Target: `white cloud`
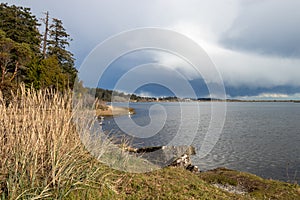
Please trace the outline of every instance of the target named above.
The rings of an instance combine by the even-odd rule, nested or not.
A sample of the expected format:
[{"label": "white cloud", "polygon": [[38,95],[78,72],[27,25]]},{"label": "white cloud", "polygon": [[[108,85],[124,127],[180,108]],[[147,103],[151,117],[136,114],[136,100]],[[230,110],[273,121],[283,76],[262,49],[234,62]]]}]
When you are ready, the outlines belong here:
[{"label": "white cloud", "polygon": [[235,97],[236,99],[249,100],[274,100],[272,99],[281,100],[299,100],[300,98],[300,93],[298,93],[290,95],[282,93],[261,93],[261,94],[253,96],[241,96]]},{"label": "white cloud", "polygon": [[219,69],[223,77],[223,79],[227,85],[237,87],[241,86],[258,87],[272,87],[286,85],[296,86],[300,86],[300,81],[299,77],[300,73],[300,59],[290,59],[278,57],[271,57],[253,54],[248,54],[241,52],[233,51],[224,49],[217,47],[213,50],[207,50],[210,56]]},{"label": "white cloud", "polygon": [[150,56],[152,56],[154,60],[158,63],[163,67],[173,69],[171,70],[175,70],[188,80],[192,80],[201,77],[201,76],[193,67],[193,66],[180,57],[167,52],[153,51],[152,51]]},{"label": "white cloud", "polygon": [[142,91],[140,92],[136,95],[143,97],[152,97],[155,95],[150,92],[146,91]]},{"label": "white cloud", "polygon": [[[299,77],[300,73],[300,59],[296,58],[287,58],[263,55],[230,50],[218,45],[215,35],[206,33],[202,31],[194,24],[182,22],[172,27],[172,29],[187,36],[199,44],[208,54],[219,70],[226,85],[235,87],[246,86],[253,88],[260,87],[272,87],[284,85],[299,86],[300,88],[300,81]],[[181,60],[171,56],[165,55],[157,56],[157,59],[164,63],[180,68],[186,71],[186,73],[190,74],[190,77],[194,78],[192,71],[188,71],[188,66],[183,64]],[[205,40],[202,38],[208,38]]]},{"label": "white cloud", "polygon": [[286,94],[274,93],[263,93],[259,95],[258,98],[287,98],[290,96]]}]

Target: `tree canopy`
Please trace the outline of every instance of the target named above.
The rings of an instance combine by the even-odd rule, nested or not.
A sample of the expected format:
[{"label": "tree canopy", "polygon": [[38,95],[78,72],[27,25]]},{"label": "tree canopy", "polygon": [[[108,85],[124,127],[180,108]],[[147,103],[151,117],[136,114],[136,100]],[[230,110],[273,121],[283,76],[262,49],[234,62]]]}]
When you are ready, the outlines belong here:
[{"label": "tree canopy", "polygon": [[47,11],[45,19],[41,21],[45,24],[47,30],[43,33],[39,33],[39,26],[41,25],[35,16],[31,13],[30,8],[26,8],[13,5],[9,5],[6,3],[0,3],[0,63],[1,67],[0,74],[0,89],[3,90],[13,89],[19,84],[23,82],[29,87],[40,88],[50,87],[59,90],[63,90],[66,88],[72,88],[77,74],[77,70],[74,66],[74,58],[72,53],[67,48],[69,47],[71,39],[63,25],[62,21],[56,18],[49,20],[49,14]]},{"label": "tree canopy", "polygon": [[71,40],[70,36],[66,31],[61,20],[54,18],[53,19],[53,23],[50,25],[49,30],[49,40],[47,41],[48,45],[48,54],[51,56],[56,56],[59,62],[59,64],[62,68],[64,75],[65,73],[69,83],[69,84],[73,85],[74,84],[74,80],[76,77],[77,72],[75,68],[73,67],[74,65],[74,61],[73,54],[69,51],[65,49],[70,45],[69,42]]},{"label": "tree canopy", "polygon": [[30,45],[31,49],[37,53],[39,52],[40,38],[40,34],[38,30],[39,23],[35,16],[31,13],[29,8],[25,8],[16,6],[14,5],[10,6],[7,4],[2,3],[0,7],[1,30],[2,29],[6,34],[6,36],[16,42],[21,43],[25,43]]}]

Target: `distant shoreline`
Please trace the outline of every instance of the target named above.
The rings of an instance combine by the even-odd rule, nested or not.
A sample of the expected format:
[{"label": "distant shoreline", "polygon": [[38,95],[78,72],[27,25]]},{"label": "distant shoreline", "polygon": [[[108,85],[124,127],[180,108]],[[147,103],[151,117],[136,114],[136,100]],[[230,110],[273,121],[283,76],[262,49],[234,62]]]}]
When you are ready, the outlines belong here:
[{"label": "distant shoreline", "polygon": [[130,101],[130,103],[143,103],[160,102],[259,102],[268,102],[273,103],[271,102],[287,103],[300,103],[300,100],[247,100],[229,99],[225,100],[217,99],[214,99],[210,100],[158,100],[152,101],[154,100],[148,101],[147,100],[141,101]]},{"label": "distant shoreline", "polygon": [[[156,103],[154,102],[161,103],[168,103],[181,102],[185,103],[194,102],[202,103],[207,102],[235,102],[240,103],[238,102],[244,103],[242,102],[255,103],[300,103],[300,101],[298,100],[232,100],[234,99],[226,100],[220,100],[214,99],[212,100],[193,100],[185,101],[181,100],[176,101],[174,100],[170,101],[166,100],[150,101],[130,101],[130,103]],[[135,112],[134,108],[130,108],[118,106],[106,105],[107,106],[97,109],[96,108],[96,112],[97,116],[111,116],[130,115],[135,114]]]}]

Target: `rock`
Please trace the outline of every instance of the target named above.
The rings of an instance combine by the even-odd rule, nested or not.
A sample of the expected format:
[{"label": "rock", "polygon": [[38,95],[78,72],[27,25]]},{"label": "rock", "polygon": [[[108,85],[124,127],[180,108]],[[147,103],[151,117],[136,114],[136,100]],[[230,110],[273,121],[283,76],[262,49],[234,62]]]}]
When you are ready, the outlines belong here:
[{"label": "rock", "polygon": [[172,151],[175,155],[180,156],[182,156],[184,154],[191,155],[195,155],[196,153],[195,148],[192,146],[188,146],[182,145],[184,146],[162,146],[162,149],[166,151]]},{"label": "rock", "polygon": [[153,163],[153,164],[158,165],[162,167],[169,166],[178,167],[182,167],[192,172],[199,172],[199,170],[197,166],[192,165],[191,161],[190,156],[196,154],[195,148],[192,146],[155,146],[149,147],[135,148],[128,146],[122,148],[127,152],[139,154],[142,157]]},{"label": "rock", "polygon": [[213,184],[212,185],[218,188],[228,192],[230,193],[239,194],[243,195],[247,193],[246,189],[245,189],[240,186],[235,186],[227,184],[225,185],[217,183]]},{"label": "rock", "polygon": [[192,146],[154,146],[148,147],[134,148],[129,146],[125,146],[127,147],[123,149],[126,151],[136,153],[148,153],[153,152],[158,150],[162,150],[166,152],[168,151],[168,152],[172,151],[171,152],[178,155],[179,154],[195,155],[196,153],[195,148]]},{"label": "rock", "polygon": [[170,166],[182,167],[186,167],[185,168],[190,165],[191,165],[191,162],[189,156],[186,154],[184,154],[184,155],[179,158],[178,158],[171,163]]},{"label": "rock", "polygon": [[182,167],[192,172],[199,172],[199,168],[197,166],[193,165],[192,165],[189,155],[185,154],[184,155],[172,162],[169,166],[178,167]]},{"label": "rock", "polygon": [[193,172],[197,173],[201,171],[199,170],[198,166],[192,165],[192,164],[188,166],[187,165],[186,169],[192,172]]}]

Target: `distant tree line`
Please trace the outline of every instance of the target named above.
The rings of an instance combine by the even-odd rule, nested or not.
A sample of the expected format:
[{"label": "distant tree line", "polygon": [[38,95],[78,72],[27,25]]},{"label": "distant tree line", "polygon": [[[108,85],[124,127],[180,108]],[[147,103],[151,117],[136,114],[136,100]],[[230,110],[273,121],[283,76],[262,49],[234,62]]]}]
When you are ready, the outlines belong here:
[{"label": "distant tree line", "polygon": [[35,16],[31,13],[30,8],[26,8],[13,5],[9,5],[6,3],[0,3],[0,63],[1,67],[0,72],[0,90],[4,93],[8,93],[16,88],[20,83],[24,83],[28,87],[33,87],[37,89],[46,88],[50,87],[59,90],[63,90],[66,88],[72,88],[77,74],[77,70],[74,66],[74,61],[73,54],[67,48],[71,39],[63,25],[62,21],[56,18],[50,18],[48,12],[45,13],[45,18],[41,20],[45,28],[41,34],[39,31],[40,23]]},{"label": "distant tree line", "polygon": [[126,94],[123,92],[99,88],[86,88],[82,86],[82,82],[77,82],[80,84],[76,84],[77,88],[74,88],[77,93],[86,94],[84,95],[89,94],[89,96],[94,97],[101,101],[108,102],[114,101],[118,102],[127,101],[129,100],[135,102],[151,102],[159,100],[160,101],[176,101],[180,100],[175,96],[171,97],[162,97],[158,98],[154,97],[142,97],[135,94]]},{"label": "distant tree line", "polygon": [[[134,96],[134,97],[137,95],[128,94],[124,94],[126,93],[111,90],[99,88],[82,88],[81,86],[81,89],[75,88],[78,91],[76,92],[84,93],[82,92],[83,90],[85,94],[87,93],[92,96],[93,96],[98,99],[102,101],[109,102],[113,101],[112,100],[112,97],[118,97],[121,99],[128,99]],[[82,85],[80,81],[79,84],[80,85]]]}]

